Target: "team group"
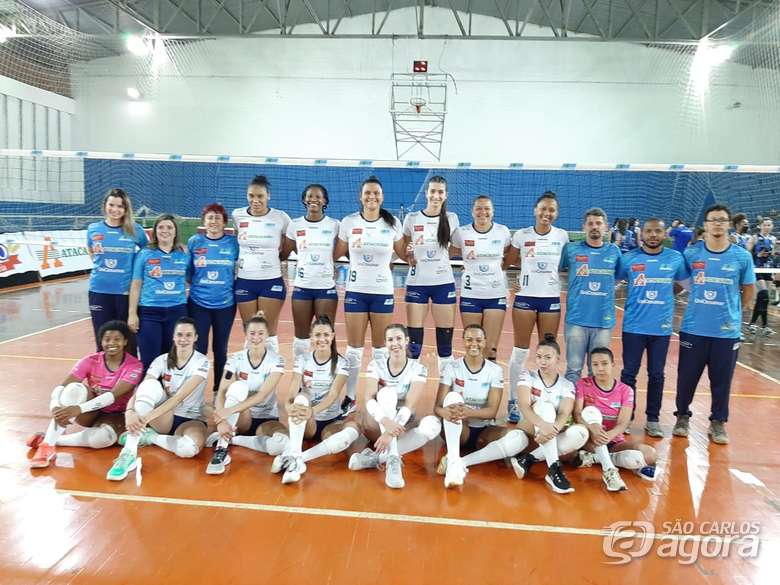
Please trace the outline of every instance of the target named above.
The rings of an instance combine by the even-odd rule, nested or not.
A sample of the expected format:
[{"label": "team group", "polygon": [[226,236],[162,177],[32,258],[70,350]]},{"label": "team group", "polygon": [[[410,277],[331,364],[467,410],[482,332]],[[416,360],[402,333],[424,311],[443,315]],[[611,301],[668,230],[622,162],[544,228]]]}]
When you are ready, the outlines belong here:
[{"label": "team group", "polygon": [[[627,489],[617,469],[625,468],[650,481],[656,477],[656,451],[650,444],[625,438],[634,413],[634,396],[642,355],[647,354],[648,383],[645,431],[649,437],[664,437],[659,419],[676,293],[688,289],[688,304],[681,324],[674,436],[688,436],[694,391],[707,366],[712,396],[709,435],[713,443],[727,443],[729,393],[739,347],[741,307],[751,301],[756,281],[751,254],[729,241],[730,210],[717,203],[706,211],[704,237],[681,253],[663,246],[667,231],[661,218],[647,218],[641,228],[641,245],[625,254],[609,242],[607,216],[601,208],[590,208],[583,218],[584,241],[570,242],[566,231],[554,226],[560,207],[555,194],[547,191],[535,201],[535,225],[514,232],[495,222],[491,199],[483,194],[473,200],[471,225],[459,225],[458,216],[446,210],[447,184],[444,176],[431,177],[426,186],[426,208],[405,216],[403,224],[383,207],[383,188],[376,176],[365,179],[359,190],[359,211],[338,221],[325,215],[329,199],[326,187],[312,183],[301,194],[306,215],[291,220],[285,212],[270,207],[271,187],[266,177],[256,176],[247,187],[247,207],[232,211],[235,235],[226,233],[227,213],[217,202],[203,208],[204,230],[182,245],[173,215],[158,216],[149,239],[133,218],[131,200],[122,189],[112,189],[103,201],[105,220],[90,225],[86,240],[94,263],[88,297],[98,351],[80,360],[50,397],[51,421],[46,431],[30,437],[31,467],[47,467],[56,456],[56,446],[108,447],[118,442],[122,447],[106,478],[121,481],[139,466],[138,447],[155,444],[181,457],[194,457],[206,446],[214,448],[206,473],[223,474],[235,445],[273,455],[271,469],[284,483],[297,482],[316,458],[345,451],[363,435],[370,446],[348,458],[349,469],[384,469],[386,486],[403,488],[402,456],[442,435],[447,449],[438,467],[446,487],[461,486],[470,466],[508,458],[518,478],[527,478],[534,464],[546,462],[545,481],[555,493],[574,492],[561,461],[577,466],[600,464],[608,491]],[[507,268],[519,267],[512,311],[514,344],[509,361],[509,425],[496,424],[504,389],[504,371],[495,358],[507,307]],[[276,333],[280,311],[287,295],[281,264],[294,251],[298,259],[291,298],[294,326],[292,379],[281,385],[285,367]],[[432,406],[424,389],[429,374],[419,360],[429,310],[435,323],[439,386]],[[349,257],[344,299],[347,348],[343,357],[338,353],[334,325],[338,299],[334,278],[334,258]],[[610,344],[615,321],[615,288],[621,280],[627,283],[622,335],[623,371],[616,381]],[[391,262],[395,255],[407,261],[406,324],[393,323],[394,296]],[[229,356],[226,348],[237,308],[244,325],[244,349]],[[561,271],[569,271],[564,330],[565,360],[557,340],[561,311]],[[370,323],[372,353],[364,378],[362,400],[356,404],[366,333]],[[457,297],[463,326],[461,359],[452,356]],[[463,257],[463,272],[458,296],[450,257]],[[206,387],[212,365],[206,356],[211,335],[215,386]],[[540,342],[530,347],[534,327]],[[75,422],[83,429],[64,433]],[[534,371],[526,366],[533,350]],[[587,361],[590,376],[580,377]]]}]

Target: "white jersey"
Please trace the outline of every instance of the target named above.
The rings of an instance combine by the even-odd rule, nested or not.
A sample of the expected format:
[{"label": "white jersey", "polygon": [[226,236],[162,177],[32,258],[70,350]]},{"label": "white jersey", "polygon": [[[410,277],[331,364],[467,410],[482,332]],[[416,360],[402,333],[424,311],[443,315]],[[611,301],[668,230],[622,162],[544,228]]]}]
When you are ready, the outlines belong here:
[{"label": "white jersey", "polygon": [[[416,261],[416,266],[410,266],[406,285],[421,286],[427,286],[453,283],[454,279],[448,249],[440,246],[437,238],[439,223],[439,216],[428,216],[422,210],[406,214],[403,225],[403,234],[410,239]],[[459,227],[459,219],[455,213],[447,212],[450,230],[450,235]]]},{"label": "white jersey", "polygon": [[159,379],[168,398],[173,397],[192,376],[201,376],[203,380],[174,410],[174,415],[191,419],[198,419],[202,417],[202,410],[204,403],[204,396],[210,365],[208,358],[195,350],[187,363],[181,368],[169,368],[167,362],[168,354],[163,354],[154,359],[146,374]]},{"label": "white jersey", "polygon": [[560,283],[559,270],[560,257],[565,246],[569,241],[568,233],[564,230],[553,226],[550,232],[544,235],[538,234],[533,226],[517,230],[512,238],[512,246],[519,250],[521,270],[517,282],[517,290],[519,295],[533,297],[560,297],[561,287]]},{"label": "white jersey", "polygon": [[506,296],[507,291],[505,274],[502,268],[505,248],[511,243],[511,237],[509,229],[503,225],[494,223],[490,230],[484,233],[477,231],[472,224],[461,226],[453,233],[452,245],[461,249],[464,265],[464,269],[461,284],[461,296],[468,298],[493,299]]},{"label": "white jersey", "polygon": [[[274,373],[284,373],[285,362],[283,357],[267,347],[264,358],[257,364],[252,364],[249,358],[249,350],[243,350],[230,355],[225,366],[225,371],[233,374],[236,381],[244,381],[248,384],[250,396],[258,392],[268,376]],[[277,400],[274,392],[271,392],[265,401],[250,408],[251,417],[259,419],[268,418],[278,418]]]},{"label": "white jersey", "polygon": [[[450,386],[451,391],[456,392],[462,396],[466,407],[473,409],[479,409],[487,407],[490,388],[497,388],[503,391],[503,372],[502,367],[491,361],[485,359],[482,368],[476,372],[471,372],[465,363],[464,358],[460,358],[448,364],[442,374],[441,383]],[[469,419],[468,424],[472,427],[483,427],[493,424],[493,420]]]},{"label": "white jersey", "polygon": [[[337,355],[337,362],[335,373],[331,376],[331,359],[321,364],[316,361],[313,352],[308,352],[299,357],[294,364],[293,373],[302,375],[301,386],[298,390],[307,397],[312,407],[322,402],[329,392],[336,377],[340,375],[349,376],[348,362],[341,356]],[[315,416],[315,420],[326,421],[338,418],[341,414],[340,402],[337,398],[330,406]]]},{"label": "white jersey", "polygon": [[389,387],[395,390],[397,395],[399,408],[404,405],[408,393],[413,383],[420,382],[425,383],[427,380],[427,369],[416,360],[408,359],[404,368],[394,376],[390,371],[388,358],[379,360],[372,360],[369,365],[366,373],[366,377],[376,379],[378,383],[378,389],[385,387]]},{"label": "white jersey", "polygon": [[395,227],[390,227],[381,217],[374,221],[367,221],[357,212],[344,218],[340,225],[339,238],[348,244],[350,264],[346,285],[346,291],[373,294],[393,295],[394,291],[391,266],[394,242],[403,238],[400,222],[396,221]]},{"label": "white jersey", "polygon": [[532,406],[539,400],[551,404],[557,412],[559,408],[561,400],[566,398],[575,399],[575,388],[573,384],[563,376],[559,375],[553,385],[547,387],[538,371],[530,372],[526,370],[519,375],[518,386],[525,386],[530,388],[530,403]]},{"label": "white jersey", "polygon": [[290,219],[286,212],[271,208],[264,216],[254,216],[250,215],[247,208],[240,208],[233,211],[232,217],[235,227],[239,246],[238,277],[255,280],[262,280],[282,277],[279,255],[282,236],[286,233]]},{"label": "white jersey", "polygon": [[330,217],[324,217],[318,221],[309,221],[303,216],[290,221],[287,227],[286,237],[296,243],[296,253],[297,259],[294,286],[311,289],[329,289],[335,287],[333,253],[334,243],[339,231],[340,222]]}]

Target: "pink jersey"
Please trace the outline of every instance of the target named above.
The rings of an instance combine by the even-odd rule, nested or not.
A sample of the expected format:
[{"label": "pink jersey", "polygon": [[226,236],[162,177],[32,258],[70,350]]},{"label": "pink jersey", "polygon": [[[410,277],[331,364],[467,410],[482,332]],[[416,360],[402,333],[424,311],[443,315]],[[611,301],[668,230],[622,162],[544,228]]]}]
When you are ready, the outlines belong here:
[{"label": "pink jersey", "polygon": [[[619,413],[623,406],[633,408],[634,398],[631,387],[615,379],[612,390],[606,391],[599,387],[592,376],[578,380],[576,387],[576,399],[583,399],[583,407],[594,406],[601,412],[603,419],[603,427],[607,432],[615,427]],[[625,439],[621,434],[614,438],[612,442],[617,444]]]},{"label": "pink jersey", "polygon": [[[82,381],[93,391],[97,394],[111,391],[118,382],[126,382],[135,386],[142,380],[143,364],[136,358],[125,352],[123,363],[114,372],[105,365],[104,352],[99,352],[87,356],[78,361],[71,371],[71,375]],[[99,411],[105,413],[121,413],[125,412],[127,404],[133,393],[129,392],[119,398],[112,404]]]}]

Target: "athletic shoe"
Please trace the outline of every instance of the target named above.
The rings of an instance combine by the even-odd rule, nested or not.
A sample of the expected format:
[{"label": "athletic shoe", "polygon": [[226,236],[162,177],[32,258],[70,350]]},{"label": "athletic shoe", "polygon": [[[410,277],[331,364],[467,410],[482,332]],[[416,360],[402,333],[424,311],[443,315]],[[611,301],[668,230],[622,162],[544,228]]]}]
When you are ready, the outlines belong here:
[{"label": "athletic shoe", "polygon": [[608,490],[614,492],[626,490],[628,489],[621,478],[617,468],[613,467],[603,471],[603,480]]},{"label": "athletic shoe", "polygon": [[210,448],[214,446],[216,444],[220,437],[219,433],[215,431],[210,434],[207,438],[205,443],[205,447]]},{"label": "athletic shoe", "polygon": [[729,444],[729,438],[724,425],[723,421],[718,421],[712,420],[708,432],[711,441],[716,444]]},{"label": "athletic shoe", "polygon": [[658,421],[647,421],[644,428],[647,435],[651,437],[658,438],[664,438],[664,433]]},{"label": "athletic shoe", "polygon": [[585,450],[579,450],[577,457],[572,463],[577,467],[592,467],[596,462],[595,453]]},{"label": "athletic shoe", "polygon": [[673,429],[672,434],[679,437],[688,437],[689,433],[690,417],[687,415],[678,415],[675,425]]},{"label": "athletic shoe", "polygon": [[436,470],[437,475],[444,475],[446,474],[447,466],[447,455],[443,455],[441,458]]},{"label": "athletic shoe", "polygon": [[636,475],[645,480],[650,481],[655,481],[656,477],[656,465],[648,465],[642,468],[635,471]]},{"label": "athletic shoe", "polygon": [[46,468],[55,459],[57,454],[55,447],[46,443],[40,442],[34,455],[29,462],[29,468]]},{"label": "athletic shoe", "polygon": [[284,470],[288,466],[289,462],[289,456],[282,454],[276,456],[273,461],[270,470],[272,474],[277,474]]},{"label": "athletic shoe", "polygon": [[463,485],[465,477],[469,469],[463,464],[461,459],[457,459],[445,464],[446,468],[444,483],[445,488],[457,487]]},{"label": "athletic shoe", "polygon": [[767,337],[775,335],[776,333],[774,330],[769,327],[764,327],[762,330],[762,335]]},{"label": "athletic shoe", "polygon": [[[147,426],[144,430],[139,439],[138,447],[142,447],[149,446],[153,444],[153,438],[159,434],[151,427]],[[125,446],[129,433],[126,431],[119,436],[118,443],[121,446]]]},{"label": "athletic shoe", "polygon": [[516,400],[510,399],[508,402],[508,422],[515,424],[519,422],[521,417],[519,408]]},{"label": "athletic shoe", "polygon": [[301,475],[306,472],[307,467],[300,455],[296,456],[289,456],[287,466],[282,478],[282,483],[285,484],[294,483],[300,481]]},{"label": "athletic shoe", "polygon": [[40,432],[34,434],[27,439],[25,443],[30,449],[37,449],[43,441],[45,434]]},{"label": "athletic shoe", "polygon": [[571,485],[564,473],[560,461],[556,461],[549,468],[545,478],[546,482],[555,493],[564,494],[574,492],[575,490]]},{"label": "athletic shoe", "polygon": [[623,432],[624,435],[631,435],[632,432],[630,426],[627,426],[625,430]]},{"label": "athletic shoe", "polygon": [[214,451],[214,453],[206,469],[206,473],[212,475],[223,474],[227,465],[231,464],[231,458],[228,449],[225,447],[217,447]]},{"label": "athletic shoe", "polygon": [[395,489],[399,489],[403,488],[405,484],[402,473],[402,460],[400,456],[396,455],[389,455],[385,464],[385,482],[386,486]]},{"label": "athletic shoe", "polygon": [[361,453],[353,453],[348,462],[348,468],[354,471],[366,469],[374,469],[379,467],[379,457],[371,448],[365,448]]},{"label": "athletic shoe", "polygon": [[341,410],[341,416],[345,417],[352,413],[356,411],[357,407],[356,405],[356,401],[348,396],[345,396],[340,406]]},{"label": "athletic shoe", "polygon": [[537,459],[529,453],[528,454],[521,456],[510,457],[510,463],[517,478],[522,480],[527,475],[532,465],[537,462]]},{"label": "athletic shoe", "polygon": [[756,334],[758,329],[757,325],[753,323],[754,324],[750,324],[748,328],[750,333],[754,335]]},{"label": "athletic shoe", "polygon": [[118,458],[114,460],[113,464],[107,473],[106,479],[114,481],[120,481],[125,479],[131,471],[135,470],[139,458],[131,452],[123,449],[120,453]]}]

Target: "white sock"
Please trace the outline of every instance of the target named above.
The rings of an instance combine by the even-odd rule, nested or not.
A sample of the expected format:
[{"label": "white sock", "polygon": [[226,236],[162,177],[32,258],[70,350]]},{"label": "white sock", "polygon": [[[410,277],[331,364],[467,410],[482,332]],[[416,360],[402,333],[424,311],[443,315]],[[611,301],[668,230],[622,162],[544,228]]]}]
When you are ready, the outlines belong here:
[{"label": "white sock", "polygon": [[109,447],[115,443],[117,439],[117,435],[114,429],[108,425],[101,425],[98,427],[89,427],[79,432],[63,435],[58,439],[56,444],[60,446],[83,447],[87,447],[96,449]]},{"label": "white sock", "polygon": [[558,454],[557,440],[553,439],[542,444],[533,451],[531,453],[532,456],[538,460],[545,459],[549,467],[559,459]]},{"label": "white sock", "polygon": [[[294,456],[300,455],[302,451],[302,447],[303,439],[307,422],[305,421],[299,423],[290,418],[288,421],[289,437],[288,445],[285,453]],[[309,406],[309,401],[303,394],[298,394],[292,403],[303,406]]]},{"label": "white sock", "polygon": [[349,426],[327,437],[317,444],[302,453],[303,462],[307,462],[324,456],[341,452],[345,450],[358,439],[360,433],[353,427]]},{"label": "white sock", "polygon": [[528,348],[513,347],[513,349],[510,357],[509,370],[509,380],[510,400],[517,400],[517,385],[522,371],[526,369],[526,363],[529,352]]},{"label": "white sock", "polygon": [[[398,454],[403,455],[420,448],[438,436],[441,430],[441,423],[437,417],[430,415],[423,418],[417,427],[412,428],[405,433],[397,440]],[[383,453],[379,458],[380,463],[386,463],[386,454]]]},{"label": "white sock", "polygon": [[165,435],[159,434],[153,436],[152,442],[153,444],[166,450],[173,453],[176,453],[176,449],[178,444],[179,436],[171,435]]},{"label": "white sock", "polygon": [[295,337],[293,341],[292,347],[293,351],[293,364],[297,364],[299,360],[305,358],[310,349],[310,339],[306,338],[299,338]]},{"label": "white sock", "polygon": [[[462,432],[463,424],[462,420],[455,423],[449,421],[445,419],[443,425],[447,450],[447,460],[451,461],[460,459],[460,439]],[[454,392],[449,392],[445,397],[442,404],[446,407],[455,404],[464,402],[462,396]]]},{"label": "white sock", "polygon": [[348,363],[349,377],[348,375],[346,394],[352,401],[356,400],[356,395],[363,355],[363,347],[358,347],[348,346],[346,354],[346,359]]},{"label": "white sock", "polygon": [[267,448],[266,444],[268,437],[266,436],[250,436],[240,435],[238,436],[234,436],[231,440],[231,444],[232,444],[248,448],[263,453],[267,453]]},{"label": "white sock", "polygon": [[528,444],[528,440],[524,432],[516,429],[509,432],[501,438],[491,442],[483,448],[467,455],[462,458],[463,464],[467,467],[488,462],[502,459],[513,456],[522,451]]},{"label": "white sock", "polygon": [[62,427],[57,424],[53,418],[49,424],[42,443],[45,443],[52,446],[56,445],[59,439],[66,429],[65,427]]},{"label": "white sock", "polygon": [[614,468],[615,466],[611,458],[606,445],[602,445],[594,449],[595,457],[605,471],[609,469]]},{"label": "white sock", "polygon": [[126,440],[125,445],[122,450],[123,451],[129,452],[136,456],[138,452],[138,447],[140,436],[128,433]]}]

